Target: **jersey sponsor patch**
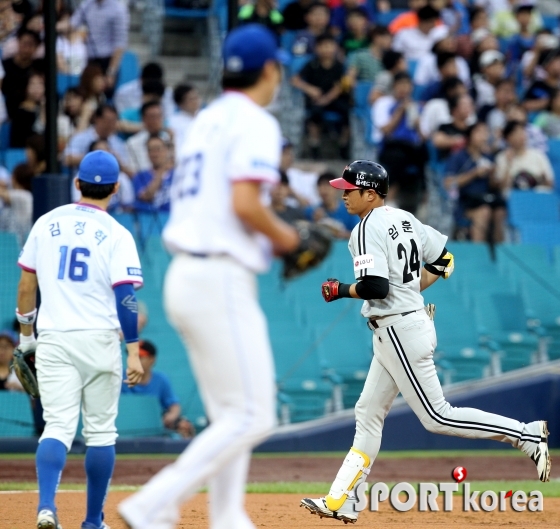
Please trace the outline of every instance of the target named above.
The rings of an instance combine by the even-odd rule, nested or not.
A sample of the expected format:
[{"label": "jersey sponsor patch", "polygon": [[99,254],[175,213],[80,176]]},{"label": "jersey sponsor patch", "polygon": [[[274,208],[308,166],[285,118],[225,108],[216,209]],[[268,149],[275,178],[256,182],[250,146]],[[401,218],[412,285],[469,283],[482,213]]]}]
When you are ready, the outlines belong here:
[{"label": "jersey sponsor patch", "polygon": [[142,271],[140,268],[128,267],[127,270],[128,275],[137,276],[142,277]]},{"label": "jersey sponsor patch", "polygon": [[362,270],[363,269],[374,268],[374,256],[370,254],[363,254],[365,255],[360,255],[354,258],[354,271]]}]

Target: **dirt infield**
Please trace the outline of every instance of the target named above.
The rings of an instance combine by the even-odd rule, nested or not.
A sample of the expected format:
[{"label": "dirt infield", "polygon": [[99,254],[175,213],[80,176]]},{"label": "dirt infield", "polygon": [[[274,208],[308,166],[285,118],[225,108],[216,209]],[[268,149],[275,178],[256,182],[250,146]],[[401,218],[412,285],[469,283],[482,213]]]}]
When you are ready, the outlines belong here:
[{"label": "dirt infield", "polygon": [[[513,480],[536,479],[536,472],[534,464],[528,457],[504,456],[485,456],[478,456],[396,459],[378,459],[373,468],[370,480],[390,482],[406,480],[415,482],[420,481],[450,481],[452,469],[459,465],[467,468],[469,481],[497,480]],[[336,474],[342,461],[341,457],[298,457],[253,458],[250,469],[249,482],[330,482]],[[138,459],[117,460],[112,484],[142,485],[155,473],[175,459],[156,459],[138,456]],[[34,482],[36,478],[34,460],[0,460],[0,482]],[[62,483],[82,483],[86,480],[82,460],[69,460],[63,473]]]},{"label": "dirt infield", "polygon": [[[560,528],[560,498],[545,498],[544,511],[539,513],[521,512],[463,513],[460,509],[461,498],[455,498],[454,512],[418,512],[398,513],[385,506],[378,513],[362,512],[357,525],[345,525],[338,521],[320,518],[309,514],[305,509],[298,507],[300,496],[292,494],[248,494],[247,499],[247,510],[258,528],[300,529],[305,528],[369,527],[399,529],[433,529],[437,527],[459,529],[486,529],[490,526],[495,527],[522,528]],[[34,509],[37,499],[36,493],[1,493],[0,498],[1,513],[0,529],[28,529],[34,526]],[[85,512],[85,493],[60,493],[58,499],[58,506],[61,524],[67,529],[79,527]],[[206,494],[199,494],[184,506],[178,528],[207,529],[208,521],[206,510]],[[125,526],[116,515],[116,505],[130,493],[114,492],[109,494],[105,512],[107,523],[114,529],[125,529]]]}]

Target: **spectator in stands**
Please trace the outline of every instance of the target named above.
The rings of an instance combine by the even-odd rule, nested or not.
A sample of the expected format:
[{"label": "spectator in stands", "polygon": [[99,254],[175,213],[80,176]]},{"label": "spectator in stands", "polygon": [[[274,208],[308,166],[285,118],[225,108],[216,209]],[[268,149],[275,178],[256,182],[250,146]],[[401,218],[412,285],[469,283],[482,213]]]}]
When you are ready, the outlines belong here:
[{"label": "spectator in stands", "polygon": [[23,388],[14,372],[12,372],[10,366],[13,356],[13,352],[18,343],[17,337],[16,333],[8,329],[0,330],[0,390],[10,391],[23,391]]},{"label": "spectator in stands", "polygon": [[59,32],[56,41],[57,66],[58,72],[75,76],[81,75],[87,64],[88,58],[88,53],[85,41],[87,34],[84,28],[73,29],[69,23],[70,14],[65,12],[59,17],[59,21],[67,21],[63,26],[63,31]]},{"label": "spectator in stands", "polygon": [[542,52],[556,49],[560,44],[560,39],[547,29],[542,29],[537,34],[532,49],[525,52],[522,57],[520,66],[523,74],[523,87],[526,88],[535,80],[544,80],[547,76],[545,69],[539,63]]},{"label": "spectator in stands", "polygon": [[166,375],[153,369],[156,361],[157,350],[154,344],[146,340],[139,341],[140,354],[140,358],[144,372],[142,381],[133,387],[130,387],[123,382],[121,389],[121,394],[149,395],[158,397],[163,414],[162,419],[163,425],[168,429],[176,432],[185,438],[192,438],[195,434],[195,430],[193,426],[186,418],[181,415],[181,407],[179,401],[172,388],[170,381]]},{"label": "spectator in stands", "polygon": [[544,50],[540,55],[539,64],[544,68],[545,78],[541,80],[539,78],[531,84],[524,96],[523,105],[528,112],[540,111],[546,109],[550,102],[551,96],[557,88],[560,88],[560,48],[553,50]]},{"label": "spectator in stands", "polygon": [[23,28],[18,31],[18,50],[14,57],[2,60],[3,67],[5,71],[5,76],[2,83],[2,91],[4,95],[8,116],[13,119],[17,110],[25,97],[29,76],[32,71],[43,71],[43,61],[34,59],[34,55],[41,42],[40,36],[36,33],[27,29]]},{"label": "spectator in stands", "polygon": [[412,100],[413,85],[410,76],[406,73],[400,73],[395,76],[392,95],[379,98],[373,106],[373,122],[375,126],[375,137],[380,144],[378,161],[386,168],[391,179],[391,193],[387,199],[393,201],[398,197],[400,207],[414,212],[418,201],[418,194],[424,182],[424,167],[428,159],[426,149],[419,131],[419,104]]},{"label": "spectator in stands", "polygon": [[0,52],[9,38],[16,33],[21,17],[15,13],[12,2],[11,0],[0,0]]},{"label": "spectator in stands", "polygon": [[174,100],[179,110],[169,118],[169,127],[173,133],[174,143],[177,149],[183,148],[182,147],[192,125],[194,118],[200,110],[201,103],[201,99],[197,89],[190,85],[182,84],[178,84],[174,91]]},{"label": "spectator in stands", "polygon": [[549,105],[546,111],[541,112],[534,121],[534,125],[540,128],[547,137],[551,139],[560,139],[560,89],[558,89],[552,93]]},{"label": "spectator in stands", "polygon": [[169,194],[173,176],[173,162],[170,158],[170,143],[157,133],[149,136],[146,142],[148,158],[150,165],[148,169],[142,170],[136,174],[133,180],[133,184],[136,198],[135,209],[139,211],[163,211],[168,212],[170,205],[170,196]]},{"label": "spectator in stands", "polygon": [[338,47],[336,40],[331,35],[323,35],[317,39],[316,44],[315,57],[305,65],[301,71],[292,78],[292,84],[304,92],[306,101],[307,118],[306,123],[308,134],[308,139],[312,157],[316,159],[319,157],[319,148],[321,137],[321,129],[326,117],[326,112],[336,115],[338,119],[336,124],[339,129],[339,140],[340,154],[343,159],[348,158],[349,129],[349,104],[347,95],[343,92],[342,81],[344,74],[344,65],[337,59]]},{"label": "spectator in stands", "polygon": [[58,118],[58,139],[59,151],[63,151],[71,136],[73,136],[77,131],[78,124],[81,113],[82,105],[84,101],[84,97],[81,91],[76,87],[69,87],[65,93],[60,108],[61,112]]},{"label": "spectator in stands", "polygon": [[456,76],[460,78],[469,89],[471,85],[470,70],[468,65],[463,57],[457,56],[457,39],[451,35],[447,35],[434,43],[431,53],[425,55],[419,60],[414,73],[414,85],[426,87],[441,80],[441,75],[438,64],[437,57],[444,54],[453,54],[455,65],[457,72]]},{"label": "spectator in stands", "polygon": [[142,85],[142,105],[137,108],[127,108],[119,115],[118,130],[121,136],[126,139],[135,134],[143,130],[144,126],[142,120],[141,109],[144,104],[153,102],[161,104],[165,92],[165,88],[162,82],[157,80],[147,80]]},{"label": "spectator in stands", "polygon": [[281,173],[281,180],[271,191],[271,207],[276,214],[282,219],[287,222],[292,223],[299,220],[306,220],[305,210],[300,206],[294,206],[289,200],[294,198],[286,173]]},{"label": "spectator in stands", "polygon": [[85,26],[88,32],[86,42],[89,62],[97,63],[106,77],[107,96],[111,97],[114,90],[123,54],[128,44],[129,18],[128,8],[125,3],[115,0],[85,0],[77,7],[68,24],[62,21],[57,24],[57,30],[62,31],[69,25],[75,29]]},{"label": "spectator in stands", "polygon": [[365,13],[357,7],[348,12],[346,22],[346,30],[342,33],[341,48],[347,55],[362,49],[367,48],[369,41],[368,36],[369,22]]},{"label": "spectator in stands", "polygon": [[489,19],[486,10],[480,6],[473,6],[469,11],[470,32],[466,35],[459,35],[457,38],[457,45],[458,43],[457,51],[461,56],[468,60],[471,58],[474,50],[474,46],[473,37],[478,30],[482,29],[485,33],[489,32]]},{"label": "spectator in stands", "polygon": [[348,30],[347,21],[348,14],[352,11],[358,9],[366,16],[368,23],[373,23],[375,20],[375,15],[369,3],[358,0],[342,0],[339,6],[333,8],[331,12],[331,27],[332,31],[335,36],[342,36]]},{"label": "spectator in stands", "polygon": [[382,62],[384,70],[380,72],[372,89],[369,96],[369,101],[372,105],[380,96],[389,95],[392,91],[394,77],[399,73],[406,73],[408,70],[406,61],[403,54],[392,50],[386,50],[383,55]]},{"label": "spectator in stands", "polygon": [[[454,98],[468,94],[468,90],[458,77],[446,79],[442,84],[441,97],[431,99],[425,103],[422,109],[420,117],[420,132],[425,140],[430,139],[434,133],[438,130],[441,125],[451,123],[452,120],[449,108],[449,101]],[[477,116],[473,113],[469,121],[474,123]]]},{"label": "spectator in stands", "polygon": [[117,158],[126,174],[131,175],[130,163],[126,145],[116,134],[117,128],[117,114],[114,107],[107,104],[103,104],[98,107],[95,112],[92,119],[92,125],[83,131],[78,133],[71,138],[63,153],[64,164],[70,167],[76,167],[87,153],[92,142],[98,139],[104,139],[108,141],[112,152]]},{"label": "spectator in stands", "polygon": [[[547,139],[541,129],[532,123],[529,122],[527,112],[524,107],[518,104],[514,104],[507,110],[506,121],[519,121],[524,125],[527,139],[527,147],[539,150],[544,153],[548,152],[548,144]],[[505,148],[505,142],[502,141],[502,148]]]},{"label": "spectator in stands", "polygon": [[500,48],[499,43],[495,36],[487,29],[478,29],[472,36],[472,40],[474,47],[469,66],[472,76],[480,72],[480,58],[483,53],[490,50],[499,51]]},{"label": "spectator in stands", "polygon": [[428,5],[428,0],[408,0],[409,11],[399,14],[390,24],[388,30],[394,35],[398,33],[401,29],[417,28],[419,23],[418,18],[418,11],[422,8]]},{"label": "spectator in stands", "polygon": [[[118,177],[119,187],[118,192],[112,196],[108,208],[108,212],[119,212],[132,211],[135,199],[135,194],[133,185],[128,175],[121,170]],[[113,154],[109,144],[106,139],[96,139],[89,147],[88,152],[100,150]],[[72,184],[72,198],[73,202],[78,202],[81,198],[81,192]]]},{"label": "spectator in stands", "polygon": [[[330,11],[324,3],[314,2],[309,7],[305,15],[305,27],[297,32],[295,36],[292,48],[292,54],[298,56],[310,54],[314,52],[316,38],[327,32],[330,19]],[[296,1],[294,4],[299,5]]]},{"label": "spectator in stands", "polygon": [[[120,115],[127,109],[134,109],[139,110],[144,102],[144,84],[149,81],[157,81],[165,86],[164,81],[164,73],[162,67],[159,63],[151,62],[143,66],[141,73],[140,78],[128,82],[118,87],[115,93],[114,100],[115,105]],[[162,102],[164,110],[165,119],[168,120],[175,110],[175,106],[173,100],[173,90],[169,87],[165,87]]]},{"label": "spectator in stands", "polygon": [[[24,16],[19,26],[19,30],[26,29],[32,31],[41,37],[41,41],[44,36],[44,23],[42,13],[38,12],[31,12]],[[17,53],[19,44],[18,41],[17,33],[13,33],[3,44],[1,54],[3,59],[13,58]],[[36,50],[33,57],[35,59],[43,59],[45,51],[42,41]]]},{"label": "spectator in stands", "polygon": [[11,189],[5,189],[0,186],[0,201],[2,204],[0,208],[0,231],[8,231],[17,235],[20,242],[22,245],[32,226],[33,199],[31,191],[32,187],[32,181],[35,176],[32,169],[28,163],[18,165],[14,168],[11,179]]},{"label": "spectator in stands", "polygon": [[255,0],[255,2],[243,5],[239,11],[238,20],[240,24],[258,23],[268,28],[279,37],[282,33],[284,29],[284,22],[282,14],[278,10],[276,0]]},{"label": "spectator in stands", "polygon": [[[309,21],[307,16],[312,7],[316,4],[315,0],[296,0],[286,5],[282,13],[284,21],[284,26],[287,30],[294,31],[303,30],[309,26]],[[312,45],[310,49],[313,49]]]},{"label": "spectator in stands", "polygon": [[495,103],[495,93],[496,87],[500,81],[504,79],[506,74],[505,65],[505,57],[501,52],[493,50],[488,50],[481,55],[479,60],[480,70],[480,74],[473,75],[473,86],[476,97],[476,106],[479,110],[486,106],[493,106]]},{"label": "spectator in stands", "polygon": [[352,86],[357,81],[366,81],[374,83],[384,68],[382,61],[384,52],[390,49],[392,41],[391,35],[385,26],[376,26],[369,31],[369,48],[360,50],[350,55],[347,60],[348,66],[347,76]]},{"label": "spectator in stands", "polygon": [[317,190],[317,180],[318,176],[317,172],[304,170],[294,166],[295,158],[293,144],[285,137],[282,142],[282,152],[280,166],[280,174],[285,176],[289,185],[289,192],[288,203],[293,206],[315,206],[319,204],[320,200]]},{"label": "spectator in stands", "polygon": [[90,125],[92,116],[98,107],[106,101],[105,93],[106,85],[106,80],[102,70],[98,64],[92,63],[84,69],[80,78],[79,88],[84,97],[84,101],[82,105],[77,127],[78,131],[83,131]]},{"label": "spectator in stands", "polygon": [[25,98],[20,105],[14,115],[10,129],[10,144],[12,148],[24,148],[28,138],[35,133],[43,133],[45,125],[45,87],[44,78],[42,73],[32,73],[30,74],[25,92]]},{"label": "spectator in stands", "polygon": [[523,122],[511,121],[506,124],[503,133],[504,138],[507,143],[507,148],[498,154],[496,158],[496,182],[506,197],[512,189],[527,190],[531,189],[540,190],[550,190],[554,184],[554,173],[548,157],[539,150],[527,147],[527,137]]},{"label": "spectator in stands", "polygon": [[41,134],[35,134],[27,139],[25,147],[27,162],[31,168],[35,177],[45,172],[46,168],[46,158],[45,137]]},{"label": "spectator in stands", "polygon": [[456,35],[461,34],[466,34],[469,32],[468,15],[468,11],[461,1],[453,0],[430,0],[430,5],[439,11],[441,20],[448,29],[450,34]]},{"label": "spectator in stands", "polygon": [[495,105],[486,105],[481,108],[478,114],[479,119],[488,125],[490,134],[490,143],[493,151],[502,149],[502,131],[507,121],[506,115],[508,111],[517,101],[514,82],[508,79],[503,79],[497,83],[495,91]]},{"label": "spectator in stands", "polygon": [[432,139],[433,144],[438,150],[438,159],[442,161],[446,160],[449,156],[465,147],[467,131],[469,126],[469,119],[473,112],[473,105],[472,98],[468,95],[463,95],[453,98],[449,102],[449,108],[452,120],[451,123],[441,125],[437,131],[433,134]]},{"label": "spectator in stands", "polygon": [[164,128],[163,113],[162,105],[156,101],[150,101],[143,104],[141,110],[143,129],[139,132],[127,140],[126,144],[132,170],[136,173],[150,169],[151,165],[150,159],[148,155],[147,144],[148,139],[152,136],[161,136],[162,140],[167,143],[171,143],[172,136],[169,130]]},{"label": "spectator in stands", "polygon": [[534,34],[542,27],[543,23],[542,18],[538,10],[533,9],[535,5],[535,0],[508,0],[508,5],[504,5],[503,8],[494,14],[491,19],[491,28],[493,33],[500,38],[509,38],[519,34],[522,29],[521,20],[526,26],[526,31]]},{"label": "spectator in stands", "polygon": [[402,52],[407,60],[418,60],[425,55],[431,52],[433,44],[448,34],[448,29],[444,26],[436,26],[440,14],[435,9],[428,5],[418,10],[419,27],[403,29],[394,36],[393,49]]},{"label": "spectator in stands", "polygon": [[315,208],[310,208],[308,211],[309,218],[315,221],[324,223],[332,228],[336,236],[344,239],[348,237],[353,228],[358,224],[359,218],[355,215],[349,214],[341,198],[341,193],[330,185],[330,180],[337,178],[333,173],[327,172],[320,175],[317,181],[317,188],[321,203]]},{"label": "spectator in stands", "polygon": [[458,77],[458,72],[455,53],[445,52],[437,53],[436,60],[439,80],[437,80],[423,87],[419,96],[419,99],[424,102],[431,100],[431,99],[444,97],[443,92],[443,83],[449,79],[454,79]]},{"label": "spectator in stands", "polygon": [[452,195],[454,190],[458,190],[458,214],[467,217],[470,221],[470,240],[474,242],[485,242],[488,238],[490,226],[493,226],[492,243],[502,242],[504,238],[504,222],[506,214],[505,203],[501,195],[492,188],[493,180],[494,165],[488,156],[488,149],[489,131],[485,123],[479,122],[468,127],[466,135],[466,147],[452,155],[446,162],[444,185]]},{"label": "spectator in stands", "polygon": [[519,27],[519,31],[514,34],[509,41],[507,52],[508,60],[516,64],[518,64],[525,52],[531,50],[535,41],[535,28],[530,27],[532,13],[534,6],[527,3],[522,3],[515,6],[515,17]]}]

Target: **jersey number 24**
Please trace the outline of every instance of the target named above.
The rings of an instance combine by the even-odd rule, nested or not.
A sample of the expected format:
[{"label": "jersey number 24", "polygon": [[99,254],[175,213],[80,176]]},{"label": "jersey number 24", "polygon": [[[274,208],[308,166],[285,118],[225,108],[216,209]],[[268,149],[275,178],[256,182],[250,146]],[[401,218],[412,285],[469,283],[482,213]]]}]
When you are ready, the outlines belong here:
[{"label": "jersey number 24", "polygon": [[[80,256],[86,257],[90,257],[90,252],[87,248],[77,247],[72,249],[70,255],[70,261],[68,269],[68,277],[73,281],[82,282],[88,280],[88,265],[86,262],[78,260]],[[68,246],[60,246],[60,258],[58,275],[58,279],[60,280],[64,279],[65,275],[69,248]]]},{"label": "jersey number 24", "polygon": [[418,248],[415,239],[410,239],[411,246],[410,255],[410,260],[408,257],[407,251],[404,245],[400,243],[397,248],[397,254],[399,261],[404,258],[403,281],[403,285],[414,280],[414,272],[416,273],[416,277],[420,277],[420,264]]}]

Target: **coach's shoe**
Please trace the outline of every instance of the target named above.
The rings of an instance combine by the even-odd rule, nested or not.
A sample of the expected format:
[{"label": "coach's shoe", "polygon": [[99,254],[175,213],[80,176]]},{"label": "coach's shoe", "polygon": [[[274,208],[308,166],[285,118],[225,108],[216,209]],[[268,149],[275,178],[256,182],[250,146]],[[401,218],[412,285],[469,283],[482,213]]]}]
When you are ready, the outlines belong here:
[{"label": "coach's shoe", "polygon": [[539,421],[541,440],[534,453],[530,458],[535,462],[537,469],[540,481],[547,482],[550,480],[551,463],[547,439],[549,434],[547,426],[547,421]]},{"label": "coach's shoe", "polygon": [[58,519],[55,513],[50,510],[44,509],[38,512],[37,519],[37,529],[62,529],[61,525],[59,524]]},{"label": "coach's shoe", "polygon": [[[321,518],[323,517],[336,519],[344,522],[345,524],[350,523],[356,523],[358,515],[358,513],[352,510],[344,508],[345,504],[340,511],[332,511],[327,508],[325,499],[324,497],[316,499],[305,498],[301,500],[300,505],[310,511],[311,514],[318,514]],[[352,502],[346,502],[352,508]]]}]

